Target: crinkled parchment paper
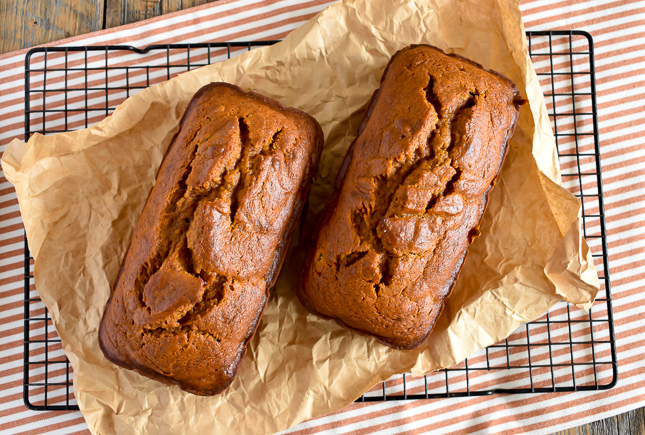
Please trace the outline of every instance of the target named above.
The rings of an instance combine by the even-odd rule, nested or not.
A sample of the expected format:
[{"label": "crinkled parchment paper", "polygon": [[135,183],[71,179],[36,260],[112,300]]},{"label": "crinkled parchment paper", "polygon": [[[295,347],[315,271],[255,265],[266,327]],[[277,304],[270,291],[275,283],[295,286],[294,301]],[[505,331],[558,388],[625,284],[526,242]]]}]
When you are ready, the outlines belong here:
[{"label": "crinkled parchment paper", "polygon": [[[125,102],[111,117],[88,129],[46,137],[35,135],[26,145],[15,139],[7,148],[2,161],[7,178],[15,185],[35,264],[36,286],[49,309],[74,370],[75,397],[93,433],[270,433],[346,406],[377,382],[409,369],[418,374],[453,365],[475,351],[507,336],[521,323],[535,319],[562,298],[589,308],[599,285],[588,247],[580,235],[580,203],[560,185],[555,147],[541,91],[528,54],[517,0],[350,0],[333,5],[277,45],[256,50],[228,61],[193,71],[139,93]],[[481,226],[483,235],[475,240],[457,284],[430,338],[414,351],[396,351],[305,312],[294,293],[302,255],[294,240],[257,332],[240,367],[237,377],[225,393],[215,397],[198,397],[112,365],[102,356],[97,340],[99,322],[133,230],[163,156],[192,94],[211,81],[226,81],[269,96],[313,115],[322,126],[327,141],[310,200],[310,219],[321,210],[346,150],[352,141],[366,105],[377,86],[387,61],[398,50],[412,43],[429,43],[472,59],[511,78],[531,103],[522,107],[519,125]]]}]

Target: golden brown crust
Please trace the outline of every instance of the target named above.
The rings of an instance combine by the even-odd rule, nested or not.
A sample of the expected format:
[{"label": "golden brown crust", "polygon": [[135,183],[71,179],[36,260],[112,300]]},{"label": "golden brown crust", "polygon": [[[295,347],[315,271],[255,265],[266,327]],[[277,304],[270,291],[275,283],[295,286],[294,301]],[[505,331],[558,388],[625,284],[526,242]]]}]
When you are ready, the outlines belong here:
[{"label": "golden brown crust", "polygon": [[510,80],[471,61],[427,45],[414,45],[401,50],[392,57],[382,77],[381,86],[373,95],[356,138],[343,161],[334,192],[323,214],[298,293],[304,306],[319,316],[333,319],[354,330],[374,336],[391,347],[405,349],[416,347],[427,338],[462,267],[468,246],[476,235],[488,198],[507,151],[507,142],[514,130],[522,100],[517,89]]},{"label": "golden brown crust", "polygon": [[167,152],[150,195],[135,228],[133,237],[100,326],[99,343],[106,357],[114,363],[166,383],[176,384],[186,391],[201,395],[218,394],[232,382],[248,342],[254,334],[267,300],[269,288],[273,286],[308,192],[312,175],[316,169],[323,142],[321,127],[312,117],[296,109],[285,108],[273,100],[226,83],[212,83],[199,90],[188,105],[179,130]]}]

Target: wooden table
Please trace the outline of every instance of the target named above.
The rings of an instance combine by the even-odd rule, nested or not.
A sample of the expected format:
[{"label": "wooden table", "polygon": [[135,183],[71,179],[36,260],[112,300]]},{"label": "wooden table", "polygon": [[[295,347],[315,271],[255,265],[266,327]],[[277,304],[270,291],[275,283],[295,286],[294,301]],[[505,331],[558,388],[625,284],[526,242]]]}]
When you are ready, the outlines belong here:
[{"label": "wooden table", "polygon": [[[0,0],[0,54],[61,39],[134,22],[204,4],[215,0]],[[576,435],[580,434],[605,435],[645,434],[645,407],[634,411],[579,427],[556,433],[560,435]]]}]

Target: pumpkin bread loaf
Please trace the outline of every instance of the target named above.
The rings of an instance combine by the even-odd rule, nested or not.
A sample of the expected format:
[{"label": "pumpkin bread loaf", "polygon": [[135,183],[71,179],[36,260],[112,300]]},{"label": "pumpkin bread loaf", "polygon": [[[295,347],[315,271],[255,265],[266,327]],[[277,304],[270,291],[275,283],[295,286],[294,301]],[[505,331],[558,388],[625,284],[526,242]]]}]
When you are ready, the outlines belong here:
[{"label": "pumpkin bread loaf", "polygon": [[178,132],[168,150],[139,220],[100,326],[99,343],[108,360],[157,380],[174,384],[191,393],[202,395],[218,394],[232,382],[248,341],[253,336],[266,303],[269,289],[273,286],[310,187],[310,180],[316,169],[323,142],[320,126],[312,117],[298,110],[283,107],[275,101],[226,83],[212,83],[198,91],[189,104]]},{"label": "pumpkin bread loaf", "polygon": [[515,85],[506,78],[462,57],[448,55],[433,46],[417,45],[405,48],[393,56],[368,107],[356,139],[348,151],[338,176],[336,190],[323,214],[298,294],[304,305],[312,312],[338,321],[349,328],[374,336],[391,347],[405,349],[416,347],[428,336],[461,269],[470,243],[476,235],[491,190],[505,158],[508,140],[513,134],[522,100]]}]

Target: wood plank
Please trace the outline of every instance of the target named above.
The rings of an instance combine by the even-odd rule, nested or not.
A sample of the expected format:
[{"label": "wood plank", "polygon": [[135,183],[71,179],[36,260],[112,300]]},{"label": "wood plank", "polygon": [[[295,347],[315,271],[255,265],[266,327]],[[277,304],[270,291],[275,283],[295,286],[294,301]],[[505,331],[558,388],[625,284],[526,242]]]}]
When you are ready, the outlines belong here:
[{"label": "wood plank", "polygon": [[118,26],[125,20],[122,16],[121,0],[105,0],[105,19],[104,28],[110,28]]},{"label": "wood plank", "polygon": [[164,14],[181,10],[209,3],[216,0],[162,0],[162,10]]},{"label": "wood plank", "polygon": [[622,434],[633,434],[640,435],[645,434],[645,408],[640,408],[633,411],[623,414],[616,416],[618,427],[617,433]]},{"label": "wood plank", "polygon": [[107,5],[106,10],[106,28],[137,22],[146,19],[169,13],[212,2],[217,0],[106,0]]},{"label": "wood plank", "polygon": [[590,423],[585,425],[554,433],[553,435],[641,435],[645,434],[645,408],[641,408],[616,416]]},{"label": "wood plank", "polygon": [[121,25],[128,24],[161,15],[161,0],[106,0],[106,28],[115,27]]},{"label": "wood plank", "polygon": [[0,5],[0,52],[2,53],[33,46],[102,29],[103,25],[104,0],[1,0]]}]

